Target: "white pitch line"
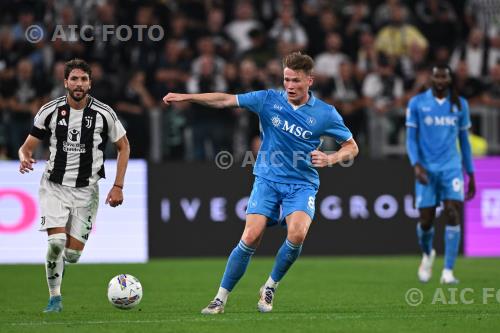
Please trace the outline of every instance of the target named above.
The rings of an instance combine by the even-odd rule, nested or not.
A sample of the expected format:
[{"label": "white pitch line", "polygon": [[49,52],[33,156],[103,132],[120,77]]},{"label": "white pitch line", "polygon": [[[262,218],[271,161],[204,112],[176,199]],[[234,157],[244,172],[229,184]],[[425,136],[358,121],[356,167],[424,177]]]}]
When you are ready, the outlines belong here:
[{"label": "white pitch line", "polygon": [[[173,322],[210,322],[215,321],[219,322],[224,321],[228,322],[249,321],[265,321],[288,320],[300,319],[315,320],[340,320],[345,319],[349,320],[356,319],[401,319],[424,318],[428,318],[430,314],[418,314],[408,314],[392,316],[385,314],[381,314],[363,315],[359,314],[347,315],[339,315],[331,314],[323,316],[312,316],[309,314],[300,314],[284,316],[279,315],[273,316],[263,316],[259,318],[252,317],[246,318],[231,318],[226,315],[222,316],[203,316],[196,318],[175,318],[155,320],[120,320],[98,321],[77,321],[55,322],[49,322],[45,321],[39,322],[27,322],[9,323],[10,326],[39,326],[62,325],[100,325],[107,324],[111,325],[118,324],[157,324]],[[485,314],[465,314],[465,317],[475,317],[479,316],[490,317],[499,317],[500,313],[489,313]],[[458,313],[447,313],[449,314],[440,313],[438,317],[464,317],[464,314]]]}]

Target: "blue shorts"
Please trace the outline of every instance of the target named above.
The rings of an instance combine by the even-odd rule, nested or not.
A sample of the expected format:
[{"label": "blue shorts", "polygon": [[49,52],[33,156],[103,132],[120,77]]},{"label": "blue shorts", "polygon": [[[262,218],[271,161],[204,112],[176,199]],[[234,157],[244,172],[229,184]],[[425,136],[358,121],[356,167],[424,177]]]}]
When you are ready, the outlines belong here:
[{"label": "blue shorts", "polygon": [[434,172],[427,171],[427,175],[429,181],[427,185],[422,184],[417,180],[415,186],[416,200],[416,207],[419,208],[434,207],[439,206],[442,201],[447,200],[464,201],[464,182],[462,169],[456,169]]},{"label": "blue shorts", "polygon": [[307,213],[313,221],[315,210],[315,197],[318,189],[312,185],[290,184],[279,183],[256,177],[247,207],[246,214],[258,214],[263,215],[269,218],[268,226],[279,224],[286,226],[285,218],[292,213],[296,211],[303,211]]}]

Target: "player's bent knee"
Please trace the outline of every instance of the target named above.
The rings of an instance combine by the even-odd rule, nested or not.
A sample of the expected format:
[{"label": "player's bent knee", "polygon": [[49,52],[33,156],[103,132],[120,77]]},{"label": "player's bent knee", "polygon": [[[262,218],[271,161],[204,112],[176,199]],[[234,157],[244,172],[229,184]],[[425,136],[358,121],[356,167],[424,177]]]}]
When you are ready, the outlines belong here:
[{"label": "player's bent knee", "polygon": [[61,256],[65,246],[66,240],[66,234],[64,233],[56,233],[58,234],[53,234],[48,236],[48,243],[47,260],[54,261],[56,261]]},{"label": "player's bent knee", "polygon": [[459,224],[459,213],[457,208],[453,207],[446,207],[444,210],[444,214],[446,218],[446,224],[449,225],[455,225]]},{"label": "player's bent knee", "polygon": [[69,263],[76,263],[79,261],[82,251],[72,249],[68,248],[65,248],[64,251],[64,260]]}]

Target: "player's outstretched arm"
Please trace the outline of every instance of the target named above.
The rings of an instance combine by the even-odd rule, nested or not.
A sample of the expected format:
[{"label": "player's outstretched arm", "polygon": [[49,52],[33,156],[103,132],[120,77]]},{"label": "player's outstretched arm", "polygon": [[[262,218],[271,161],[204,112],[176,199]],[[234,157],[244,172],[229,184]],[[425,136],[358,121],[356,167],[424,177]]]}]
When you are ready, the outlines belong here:
[{"label": "player's outstretched arm", "polygon": [[318,150],[314,150],[311,154],[311,162],[314,167],[323,167],[333,165],[337,163],[354,159],[358,155],[359,151],[357,144],[353,138],[341,143],[341,149],[331,154],[327,154],[323,152]]},{"label": "player's outstretched arm", "polygon": [[187,94],[169,93],[163,97],[163,102],[168,105],[174,102],[189,102],[196,103],[204,105],[215,108],[238,107],[236,96],[231,94],[221,93],[214,93],[192,94]]},{"label": "player's outstretched arm", "polygon": [[113,185],[109,192],[107,197],[105,203],[110,205],[111,207],[115,207],[123,203],[123,191],[125,175],[130,153],[130,147],[129,142],[126,135],[123,135],[115,144],[118,152],[117,159],[117,168],[115,180]]},{"label": "player's outstretched arm", "polygon": [[37,162],[32,157],[34,151],[41,141],[37,138],[29,134],[24,143],[20,148],[18,152],[19,159],[20,161],[20,165],[19,169],[22,174],[27,173],[31,170],[33,172],[33,164]]}]

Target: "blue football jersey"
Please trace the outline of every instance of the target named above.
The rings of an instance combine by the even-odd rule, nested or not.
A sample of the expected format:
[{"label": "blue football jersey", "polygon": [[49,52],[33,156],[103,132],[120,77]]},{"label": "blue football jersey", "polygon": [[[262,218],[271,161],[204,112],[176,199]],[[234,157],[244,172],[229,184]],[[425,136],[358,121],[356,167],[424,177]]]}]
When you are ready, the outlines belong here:
[{"label": "blue football jersey", "polygon": [[433,171],[441,171],[456,168],[462,168],[462,158],[458,148],[457,140],[459,135],[460,130],[468,129],[471,125],[469,107],[466,100],[460,97],[461,109],[460,111],[455,104],[451,109],[449,95],[444,102],[440,104],[433,94],[431,89],[428,90],[417,95],[410,100],[407,110],[406,119],[406,126],[417,128],[417,136],[418,152],[421,163],[426,170]]},{"label": "blue football jersey", "polygon": [[324,135],[333,137],[339,144],[353,137],[351,133],[344,123],[342,118],[335,108],[310,94],[308,102],[295,110],[288,101],[286,91],[262,90],[237,95],[237,101],[239,106],[250,110],[258,114],[260,121],[262,142],[254,168],[255,175],[275,182],[289,184],[312,184],[319,188],[319,179],[317,170],[311,165],[310,153],[317,148],[320,142],[320,137]]}]

